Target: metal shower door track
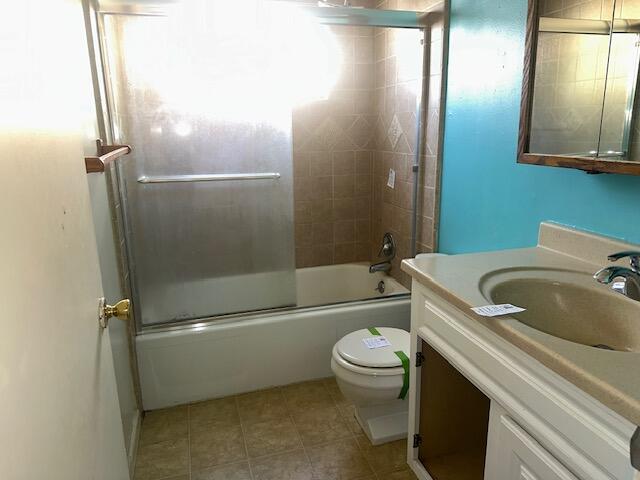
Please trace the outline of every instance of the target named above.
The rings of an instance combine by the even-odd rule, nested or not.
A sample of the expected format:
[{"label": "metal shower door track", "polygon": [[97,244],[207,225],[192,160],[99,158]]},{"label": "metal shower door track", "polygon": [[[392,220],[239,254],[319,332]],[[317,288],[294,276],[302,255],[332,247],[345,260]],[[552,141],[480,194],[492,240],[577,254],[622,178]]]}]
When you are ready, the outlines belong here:
[{"label": "metal shower door track", "polygon": [[[306,12],[319,20],[320,23],[329,25],[360,26],[420,29],[425,28],[428,13],[402,10],[383,10],[354,7],[332,6],[300,6],[286,0],[271,0],[280,3],[291,3],[294,7]],[[100,14],[122,14],[135,15],[164,16],[170,13],[172,9],[176,8],[177,2],[173,4],[154,5],[148,4],[131,4],[113,3],[108,2],[100,2],[98,10]]]}]

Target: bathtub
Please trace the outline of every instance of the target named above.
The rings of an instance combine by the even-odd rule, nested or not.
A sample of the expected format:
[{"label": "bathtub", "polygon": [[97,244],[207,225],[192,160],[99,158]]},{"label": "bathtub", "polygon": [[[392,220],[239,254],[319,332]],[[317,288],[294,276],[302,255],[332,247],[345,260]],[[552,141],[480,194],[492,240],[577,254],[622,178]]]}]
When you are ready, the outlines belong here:
[{"label": "bathtub", "polygon": [[[366,263],[349,264],[306,268],[296,270],[297,307],[249,314],[224,316],[144,331],[137,335],[136,342],[143,403],[143,409],[150,410],[205,399],[226,396],[268,387],[330,376],[331,351],[336,341],[351,331],[372,326],[384,326],[410,329],[410,304],[409,291],[385,273],[370,274]],[[384,294],[376,290],[380,281],[384,282]]]}]

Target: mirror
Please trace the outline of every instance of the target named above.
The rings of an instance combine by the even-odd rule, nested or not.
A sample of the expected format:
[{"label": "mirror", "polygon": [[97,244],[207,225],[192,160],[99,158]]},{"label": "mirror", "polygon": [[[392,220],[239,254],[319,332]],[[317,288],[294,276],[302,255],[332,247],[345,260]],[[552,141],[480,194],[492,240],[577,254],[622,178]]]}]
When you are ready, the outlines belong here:
[{"label": "mirror", "polygon": [[638,85],[638,68],[640,61],[640,0],[593,0],[587,1],[529,0],[529,11],[521,112],[518,162],[523,163],[578,168],[593,173],[620,173],[640,175],[640,95],[636,93]]}]

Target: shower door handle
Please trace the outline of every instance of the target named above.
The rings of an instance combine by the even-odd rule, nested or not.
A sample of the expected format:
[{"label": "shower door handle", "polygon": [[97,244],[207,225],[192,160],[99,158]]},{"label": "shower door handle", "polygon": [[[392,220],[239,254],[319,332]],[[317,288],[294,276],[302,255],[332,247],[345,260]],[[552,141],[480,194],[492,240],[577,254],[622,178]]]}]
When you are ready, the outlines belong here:
[{"label": "shower door handle", "polygon": [[277,172],[268,172],[266,173],[247,173],[225,174],[203,174],[181,175],[159,176],[142,176],[137,179],[138,183],[146,184],[155,183],[181,183],[200,182],[223,181],[254,180],[276,180],[280,178],[281,174]]}]

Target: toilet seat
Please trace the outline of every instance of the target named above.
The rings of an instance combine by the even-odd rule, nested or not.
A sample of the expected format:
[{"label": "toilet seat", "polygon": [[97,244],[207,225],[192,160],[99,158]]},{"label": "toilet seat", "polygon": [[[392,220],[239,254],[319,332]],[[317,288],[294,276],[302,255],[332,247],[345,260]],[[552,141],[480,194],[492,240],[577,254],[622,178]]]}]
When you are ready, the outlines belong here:
[{"label": "toilet seat", "polygon": [[402,329],[381,327],[377,329],[379,333],[387,338],[392,345],[374,349],[370,349],[364,344],[363,339],[376,336],[367,329],[358,330],[345,336],[334,346],[332,354],[333,358],[340,366],[353,372],[371,376],[388,375],[404,375],[401,359],[393,352],[400,351],[409,356],[410,334]]}]

